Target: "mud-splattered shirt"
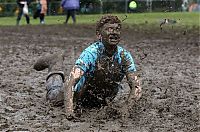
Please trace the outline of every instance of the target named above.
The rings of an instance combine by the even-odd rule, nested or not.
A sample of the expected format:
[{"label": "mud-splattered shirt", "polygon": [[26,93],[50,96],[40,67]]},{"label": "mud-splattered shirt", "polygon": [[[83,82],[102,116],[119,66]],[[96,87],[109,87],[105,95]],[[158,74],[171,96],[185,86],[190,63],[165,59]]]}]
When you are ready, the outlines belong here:
[{"label": "mud-splattered shirt", "polygon": [[[117,50],[112,57],[109,57],[105,55],[105,48],[102,42],[96,41],[98,42],[96,42],[92,44],[82,52],[80,56],[76,61],[75,65],[84,71],[84,74],[77,84],[75,85],[74,90],[75,91],[79,91],[84,85],[87,81],[91,81],[95,79],[99,81],[94,81],[97,82],[105,83],[110,82],[121,82],[127,72],[135,72],[136,70],[135,66],[134,61],[130,53],[123,48],[119,46],[117,46]],[[125,59],[129,61],[128,66],[124,66],[122,63],[122,58],[121,53],[123,52]]]}]

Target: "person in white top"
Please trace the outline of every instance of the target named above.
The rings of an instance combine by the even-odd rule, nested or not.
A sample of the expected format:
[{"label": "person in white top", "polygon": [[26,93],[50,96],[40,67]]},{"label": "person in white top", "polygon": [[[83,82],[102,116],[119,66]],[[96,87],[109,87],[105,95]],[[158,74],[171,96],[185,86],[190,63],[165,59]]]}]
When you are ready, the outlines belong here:
[{"label": "person in white top", "polygon": [[16,25],[19,25],[22,15],[24,15],[26,19],[26,23],[29,24],[30,24],[30,18],[28,12],[28,7],[30,3],[30,0],[17,0],[17,2],[19,10],[18,14],[17,19]]}]

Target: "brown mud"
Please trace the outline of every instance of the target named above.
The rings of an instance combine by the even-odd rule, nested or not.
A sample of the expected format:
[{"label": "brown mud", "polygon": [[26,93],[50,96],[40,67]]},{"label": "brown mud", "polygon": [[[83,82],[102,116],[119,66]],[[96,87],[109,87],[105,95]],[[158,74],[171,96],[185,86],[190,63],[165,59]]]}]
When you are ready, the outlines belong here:
[{"label": "brown mud", "polygon": [[200,74],[199,41],[199,30],[195,27],[188,29],[185,27],[181,28],[177,26],[176,28],[164,27],[162,33],[158,27],[145,28],[137,26],[130,27],[124,27],[122,34],[122,46],[131,52],[134,57],[140,77],[142,83],[143,93],[142,97],[135,105],[131,106],[130,115],[124,118],[121,115],[120,110],[126,109],[122,105],[128,89],[126,82],[123,82],[124,87],[123,94],[120,94],[116,100],[117,105],[123,107],[118,109],[111,107],[106,107],[99,109],[95,109],[85,110],[80,118],[69,121],[66,118],[63,107],[52,107],[46,102],[45,79],[47,74],[47,70],[37,72],[33,69],[33,65],[38,58],[48,53],[58,53],[66,49],[68,54],[65,60],[65,69],[68,74],[75,60],[84,48],[88,46],[90,42],[95,41],[95,25],[91,26],[81,25],[73,25],[33,26],[6,27],[0,27],[0,107],[0,131],[36,131],[40,132],[51,131],[57,132],[62,131],[85,132],[165,132],[196,132],[200,130],[199,117],[199,104],[200,92],[199,87],[200,81],[199,72]]}]

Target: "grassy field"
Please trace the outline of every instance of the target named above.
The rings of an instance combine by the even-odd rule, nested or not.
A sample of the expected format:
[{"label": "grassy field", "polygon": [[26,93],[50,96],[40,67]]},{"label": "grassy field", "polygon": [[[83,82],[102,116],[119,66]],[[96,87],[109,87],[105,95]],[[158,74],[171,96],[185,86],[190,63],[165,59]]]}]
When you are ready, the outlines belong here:
[{"label": "grassy field", "polygon": [[[162,13],[146,13],[128,14],[115,14],[118,16],[123,20],[127,15],[127,19],[123,22],[126,24],[131,25],[138,24],[142,24],[147,23],[151,25],[154,24],[159,24],[161,20],[162,20],[166,18],[172,19],[177,21],[179,25],[190,26],[196,26],[200,27],[200,13],[191,13],[187,12],[183,13],[184,12],[165,13],[164,12]],[[93,24],[103,15],[77,15],[77,24]],[[47,16],[45,19],[47,25],[52,24],[63,24],[63,23],[65,20],[65,16]],[[16,16],[14,17],[0,17],[0,26],[14,26],[16,23]],[[31,24],[34,25],[38,25],[39,23],[39,19],[35,20],[31,18]],[[20,25],[25,25],[25,17],[22,17],[22,19]],[[71,17],[69,23],[72,23]]]}]

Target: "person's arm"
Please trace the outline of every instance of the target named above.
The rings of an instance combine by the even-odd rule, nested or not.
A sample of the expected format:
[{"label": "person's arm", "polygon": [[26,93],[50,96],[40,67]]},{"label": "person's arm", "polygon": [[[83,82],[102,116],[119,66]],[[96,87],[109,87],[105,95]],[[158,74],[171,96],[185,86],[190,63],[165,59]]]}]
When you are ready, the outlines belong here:
[{"label": "person's arm", "polygon": [[138,77],[135,73],[127,73],[127,75],[126,75],[128,83],[130,88],[130,92],[127,100],[129,103],[133,101],[137,101],[139,98],[140,100],[140,98],[142,94],[142,89],[140,85],[140,83]]},{"label": "person's arm", "polygon": [[[91,65],[94,65],[95,63],[94,54],[90,54],[92,53],[87,51],[90,50],[91,52],[90,47],[88,50],[84,50],[81,54],[79,58],[76,60],[75,65],[71,71],[69,77],[69,79],[65,82],[64,97],[64,101],[66,114],[70,115],[71,113],[73,116],[73,102],[74,94],[72,90],[79,81],[83,76],[86,73],[91,70]],[[74,90],[76,90],[75,88]]]},{"label": "person's arm", "polygon": [[61,7],[64,7],[64,5],[66,1],[67,0],[62,0],[61,3]]},{"label": "person's arm", "polygon": [[130,89],[130,91],[127,101],[129,103],[133,101],[135,101],[139,99],[141,97],[142,93],[142,88],[141,88],[139,80],[137,75],[135,74],[136,70],[134,62],[132,57],[130,53],[123,51],[122,51],[121,55],[123,67],[124,67],[126,74],[127,81],[129,85]]},{"label": "person's arm", "polygon": [[75,85],[83,75],[84,73],[84,71],[83,71],[79,68],[75,66],[70,73],[69,79],[65,82],[64,95],[64,102],[66,114],[68,114],[70,117],[73,113],[74,107],[73,108],[74,104],[73,100],[74,96],[74,92],[71,90],[73,89]]}]

